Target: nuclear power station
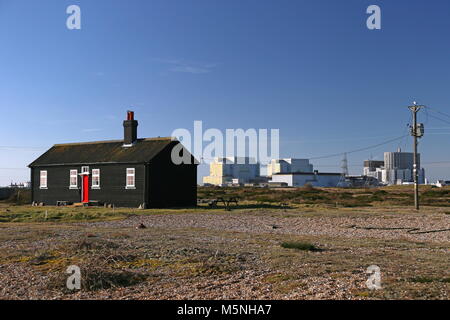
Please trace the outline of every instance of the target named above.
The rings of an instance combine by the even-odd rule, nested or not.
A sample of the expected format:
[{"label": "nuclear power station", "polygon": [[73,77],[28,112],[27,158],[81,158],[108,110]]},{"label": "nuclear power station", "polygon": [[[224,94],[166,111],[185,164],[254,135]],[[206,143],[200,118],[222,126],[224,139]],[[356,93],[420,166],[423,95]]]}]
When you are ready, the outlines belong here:
[{"label": "nuclear power station", "polygon": [[[397,152],[384,152],[384,161],[370,160],[364,161],[364,170],[363,175],[376,178],[380,183],[390,185],[396,185],[414,182],[414,154],[410,152],[403,152],[399,148]],[[417,155],[418,169],[419,183],[422,184],[425,182],[425,170],[420,167],[420,154]]]}]

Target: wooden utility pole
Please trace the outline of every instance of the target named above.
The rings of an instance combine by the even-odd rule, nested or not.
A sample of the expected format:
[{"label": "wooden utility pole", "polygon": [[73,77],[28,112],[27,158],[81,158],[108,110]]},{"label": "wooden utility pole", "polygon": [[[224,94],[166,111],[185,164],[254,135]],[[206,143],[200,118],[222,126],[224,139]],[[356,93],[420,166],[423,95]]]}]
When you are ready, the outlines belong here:
[{"label": "wooden utility pole", "polygon": [[408,107],[411,110],[413,118],[413,123],[411,127],[411,135],[413,136],[414,152],[413,176],[414,178],[414,195],[415,209],[419,211],[419,184],[418,180],[419,176],[418,153],[418,138],[422,137],[424,132],[423,127],[423,123],[418,126],[417,121],[417,114],[421,108],[425,107],[418,105],[414,101],[413,105]]}]

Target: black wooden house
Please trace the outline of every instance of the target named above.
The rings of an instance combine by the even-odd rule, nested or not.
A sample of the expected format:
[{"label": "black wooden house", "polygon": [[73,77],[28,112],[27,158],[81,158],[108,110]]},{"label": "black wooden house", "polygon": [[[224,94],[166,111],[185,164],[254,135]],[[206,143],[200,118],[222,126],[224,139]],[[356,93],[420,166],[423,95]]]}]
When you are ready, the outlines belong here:
[{"label": "black wooden house", "polygon": [[192,161],[188,164],[175,164],[171,157],[173,148],[182,153],[187,151],[178,140],[171,138],[157,138],[137,139],[137,132],[138,123],[134,118],[134,113],[130,110],[124,123],[124,140],[61,144],[55,145],[28,166],[31,168],[32,202],[53,205],[60,203],[108,204],[125,207],[166,207],[195,206],[197,201],[197,165],[195,159],[189,154]]}]

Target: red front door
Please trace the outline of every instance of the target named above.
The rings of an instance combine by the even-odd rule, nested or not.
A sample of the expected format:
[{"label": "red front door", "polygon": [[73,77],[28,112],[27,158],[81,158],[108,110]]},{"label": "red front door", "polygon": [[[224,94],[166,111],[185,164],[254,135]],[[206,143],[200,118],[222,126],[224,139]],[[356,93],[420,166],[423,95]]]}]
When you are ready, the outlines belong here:
[{"label": "red front door", "polygon": [[82,190],[82,202],[84,203],[88,203],[89,201],[89,176],[87,175],[83,175],[82,178],[83,187]]}]

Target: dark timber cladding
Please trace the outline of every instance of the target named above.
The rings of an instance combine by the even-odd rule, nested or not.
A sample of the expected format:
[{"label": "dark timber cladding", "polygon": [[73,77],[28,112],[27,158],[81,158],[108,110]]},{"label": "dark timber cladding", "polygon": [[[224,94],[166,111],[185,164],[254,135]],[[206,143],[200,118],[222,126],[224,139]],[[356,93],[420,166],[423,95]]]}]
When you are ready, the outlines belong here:
[{"label": "dark timber cladding", "polygon": [[[137,139],[137,122],[134,118],[134,112],[128,112],[127,117],[123,124],[124,128],[124,140],[119,140],[81,143],[59,144],[55,145],[28,166],[31,168],[32,194],[32,200],[37,203],[42,203],[46,205],[56,205],[58,201],[64,201],[68,203],[89,203],[112,204],[116,206],[133,207],[163,207],[196,206],[197,178],[197,167],[196,160],[190,154],[191,164],[185,164],[177,165],[172,162],[171,156],[173,147],[180,146],[180,142],[171,138],[159,138]],[[189,152],[181,146],[181,152]]]}]

